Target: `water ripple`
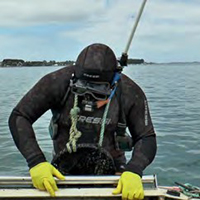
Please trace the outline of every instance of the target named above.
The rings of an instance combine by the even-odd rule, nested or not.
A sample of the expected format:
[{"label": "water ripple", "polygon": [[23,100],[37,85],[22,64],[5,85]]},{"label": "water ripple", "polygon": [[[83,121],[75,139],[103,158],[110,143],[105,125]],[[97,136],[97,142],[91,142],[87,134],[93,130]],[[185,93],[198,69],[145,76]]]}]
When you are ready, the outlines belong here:
[{"label": "water ripple", "polygon": [[[197,65],[185,65],[181,66],[171,65],[134,65],[125,69],[125,73],[133,79],[138,84],[142,87],[147,97],[149,104],[151,114],[157,136],[158,149],[156,157],[154,161],[144,172],[144,174],[158,174],[158,180],[160,185],[173,185],[175,180],[183,183],[188,182],[195,185],[199,185],[200,175],[199,171],[200,165],[199,154],[200,156],[200,89],[199,91],[200,81],[199,77],[200,69]],[[24,94],[44,75],[59,68],[51,67],[53,68],[0,68],[0,83],[1,87],[0,100],[0,108],[1,112],[0,119],[0,150],[1,154],[0,159],[0,175],[28,175],[28,169],[26,162],[15,146],[8,128],[8,118],[12,109]],[[34,128],[37,135],[38,142],[46,157],[50,162],[52,153],[52,142],[48,133],[48,128],[49,120],[51,116],[49,111],[34,124]],[[131,153],[126,153],[127,157],[131,157]]]}]

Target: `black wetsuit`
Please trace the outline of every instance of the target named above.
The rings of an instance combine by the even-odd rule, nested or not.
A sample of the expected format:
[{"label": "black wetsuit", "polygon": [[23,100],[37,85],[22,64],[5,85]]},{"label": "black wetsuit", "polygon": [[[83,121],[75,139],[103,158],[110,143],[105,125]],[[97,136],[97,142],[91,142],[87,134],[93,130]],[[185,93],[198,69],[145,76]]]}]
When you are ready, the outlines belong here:
[{"label": "black wetsuit", "polygon": [[[142,171],[151,163],[155,156],[156,150],[156,139],[145,95],[138,85],[122,73],[121,82],[121,93],[123,101],[123,107],[128,127],[134,143],[134,149],[131,160],[126,164],[124,152],[120,150],[116,150],[114,143],[114,134],[116,130],[120,114],[119,109],[119,103],[116,93],[112,99],[107,117],[107,121],[104,135],[103,146],[112,156],[118,168],[121,164],[125,166],[124,170],[132,171],[142,176]],[[58,70],[45,76],[27,93],[13,110],[9,119],[9,126],[16,145],[27,161],[30,168],[41,162],[46,161],[45,157],[38,145],[32,125],[35,121],[49,109],[54,110],[58,109],[63,98],[69,86],[71,76],[74,72],[74,66],[70,66]],[[104,106],[92,112],[81,111],[79,114],[77,127],[82,133],[82,135],[78,142],[98,143],[98,141],[101,125],[101,120],[104,112],[105,106]],[[69,113],[74,103],[74,94],[70,93],[69,94],[67,101],[61,111],[61,115],[58,124],[58,134],[53,140],[55,153],[60,152],[65,146],[68,141],[71,122]]]}]

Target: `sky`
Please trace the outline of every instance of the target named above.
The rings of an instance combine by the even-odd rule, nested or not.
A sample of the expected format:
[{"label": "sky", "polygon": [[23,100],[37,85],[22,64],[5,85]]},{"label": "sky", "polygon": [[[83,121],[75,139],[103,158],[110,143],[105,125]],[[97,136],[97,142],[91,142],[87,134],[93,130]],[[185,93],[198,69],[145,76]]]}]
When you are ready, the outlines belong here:
[{"label": "sky", "polygon": [[[82,49],[93,43],[102,43],[111,47],[118,58],[120,57],[126,46],[138,13],[143,0],[0,0],[0,61],[6,58],[15,58],[27,60],[53,60],[58,61],[75,60]],[[200,0],[147,0],[142,16],[140,20],[128,52],[129,58],[142,58],[147,62],[187,62],[200,61]]]}]

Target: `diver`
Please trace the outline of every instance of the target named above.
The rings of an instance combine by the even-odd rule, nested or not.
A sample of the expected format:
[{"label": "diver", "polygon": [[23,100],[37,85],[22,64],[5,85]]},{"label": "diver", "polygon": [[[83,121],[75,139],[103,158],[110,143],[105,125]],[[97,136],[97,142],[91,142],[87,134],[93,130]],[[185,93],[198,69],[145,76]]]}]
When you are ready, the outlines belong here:
[{"label": "diver", "polygon": [[[51,196],[55,196],[55,191],[58,190],[56,183],[53,176],[64,181],[66,175],[108,175],[121,174],[117,187],[112,194],[122,194],[122,199],[144,199],[144,194],[142,180],[143,171],[153,160],[155,156],[157,147],[156,142],[156,137],[150,114],[146,97],[141,88],[133,81],[128,77],[122,73],[122,67],[120,66],[114,53],[109,47],[103,44],[96,43],[88,46],[80,52],[74,65],[65,67],[46,75],[37,82],[20,101],[13,110],[9,119],[9,127],[15,143],[17,147],[27,161],[30,173],[34,187],[40,190],[45,190],[49,192]],[[52,163],[49,163],[46,159],[38,144],[33,127],[34,122],[44,114],[48,110],[52,110],[52,118],[50,123],[49,130],[54,146]],[[132,151],[130,160],[126,160],[125,151]],[[128,127],[129,133],[125,133]]]}]

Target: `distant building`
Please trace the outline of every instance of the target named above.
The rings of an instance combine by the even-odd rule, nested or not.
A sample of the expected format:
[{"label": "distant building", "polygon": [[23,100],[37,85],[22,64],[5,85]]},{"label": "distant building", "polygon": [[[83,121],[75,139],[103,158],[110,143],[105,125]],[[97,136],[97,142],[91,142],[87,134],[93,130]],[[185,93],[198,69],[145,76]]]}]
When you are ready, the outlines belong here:
[{"label": "distant building", "polygon": [[5,67],[10,66],[23,66],[24,62],[24,60],[20,59],[4,59],[1,64],[1,66]]}]

